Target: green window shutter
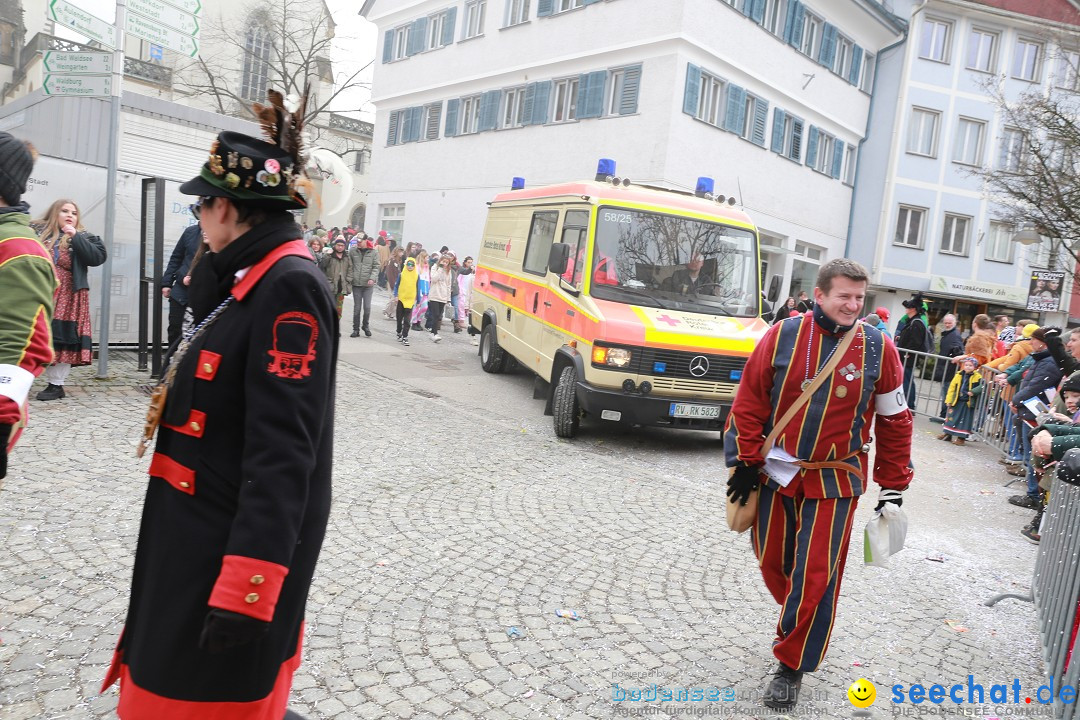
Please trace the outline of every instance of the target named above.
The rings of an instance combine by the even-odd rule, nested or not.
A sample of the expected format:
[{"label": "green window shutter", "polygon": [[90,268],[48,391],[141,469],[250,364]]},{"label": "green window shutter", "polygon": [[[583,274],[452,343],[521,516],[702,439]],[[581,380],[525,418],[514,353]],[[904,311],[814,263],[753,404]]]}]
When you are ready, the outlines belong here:
[{"label": "green window shutter", "polygon": [[835,139],[833,153],[831,175],[834,179],[839,179],[841,174],[845,148],[845,144],[838,139]]},{"label": "green window shutter", "polygon": [[408,45],[407,53],[408,57],[417,54],[426,50],[426,41],[428,18],[423,16],[412,23]]},{"label": "green window shutter", "polygon": [[428,116],[427,126],[425,130],[425,140],[437,140],[439,137],[439,130],[442,108],[442,103],[440,102],[433,105],[429,106],[431,110]]},{"label": "green window shutter", "polygon": [[442,45],[450,45],[454,40],[457,9],[455,6],[446,11],[446,18],[443,27],[441,41]]},{"label": "green window shutter", "polygon": [[580,75],[578,90],[579,96],[577,117],[580,119],[600,117],[603,113],[604,95],[607,75],[607,71],[598,71]]},{"label": "green window shutter", "polygon": [[399,119],[400,111],[394,111],[390,113],[388,124],[387,145],[390,146],[398,144],[399,124]]},{"label": "green window shutter", "polygon": [[785,27],[785,36],[789,44],[797,48],[801,46],[803,30],[803,25],[805,17],[805,7],[797,0],[793,0],[789,7]]},{"label": "green window shutter", "polygon": [[619,115],[633,114],[637,112],[638,101],[642,69],[641,65],[625,68],[624,82],[619,107]]},{"label": "green window shutter", "polygon": [[863,58],[863,49],[856,44],[853,49],[851,64],[848,80],[852,85],[858,85],[859,82],[861,66]]},{"label": "green window shutter", "polygon": [[792,117],[792,142],[788,157],[796,162],[800,161],[804,125],[803,120]]},{"label": "green window shutter", "polygon": [[539,0],[537,12],[538,17],[543,17],[552,15],[554,11],[554,0]]},{"label": "green window shutter", "polygon": [[771,151],[782,154],[784,145],[785,112],[781,108],[776,108],[774,112],[771,145]]},{"label": "green window shutter", "polygon": [[814,126],[810,126],[805,165],[811,167],[816,167],[817,154],[819,138],[819,130]]},{"label": "green window shutter", "polygon": [[387,63],[392,60],[393,56],[394,30],[391,29],[386,31],[384,35],[384,45],[382,62]]},{"label": "green window shutter", "polygon": [[543,81],[536,83],[536,88],[532,111],[532,124],[540,125],[548,123],[549,118],[549,102],[552,85],[551,81]]},{"label": "green window shutter", "polygon": [[835,59],[835,55],[838,31],[836,27],[826,22],[823,29],[821,46],[818,59],[819,63],[826,67],[831,68]]},{"label": "green window shutter", "polygon": [[755,114],[752,127],[750,141],[764,148],[767,123],[768,107],[768,102],[760,98],[756,98],[755,107],[754,105]]},{"label": "green window shutter", "polygon": [[458,118],[460,106],[460,99],[452,99],[447,101],[445,126],[443,134],[447,137],[455,137],[458,133]]},{"label": "green window shutter", "polygon": [[740,87],[729,83],[727,87],[725,116],[723,124],[724,129],[740,134],[745,120],[745,113],[746,91]]},{"label": "green window shutter", "polygon": [[482,96],[479,123],[479,131],[483,131],[494,130],[497,124],[498,112],[502,94],[500,90],[486,91]]},{"label": "green window shutter", "polygon": [[684,103],[683,112],[696,117],[699,100],[702,72],[700,67],[688,63],[684,94]]}]

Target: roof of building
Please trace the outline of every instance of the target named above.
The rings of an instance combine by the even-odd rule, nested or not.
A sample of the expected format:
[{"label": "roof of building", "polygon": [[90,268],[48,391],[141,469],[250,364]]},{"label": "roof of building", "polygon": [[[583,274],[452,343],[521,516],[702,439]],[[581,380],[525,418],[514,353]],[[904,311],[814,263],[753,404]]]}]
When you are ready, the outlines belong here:
[{"label": "roof of building", "polygon": [[981,5],[1016,14],[1061,23],[1080,26],[1080,4],[1071,0],[969,0],[972,4]]}]

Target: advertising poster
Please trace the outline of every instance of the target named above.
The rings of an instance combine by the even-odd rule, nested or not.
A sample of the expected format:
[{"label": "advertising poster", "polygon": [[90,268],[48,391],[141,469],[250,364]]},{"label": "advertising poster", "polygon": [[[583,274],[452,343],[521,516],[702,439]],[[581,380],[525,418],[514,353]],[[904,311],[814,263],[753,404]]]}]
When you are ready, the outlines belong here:
[{"label": "advertising poster", "polygon": [[1065,272],[1032,271],[1028,293],[1027,311],[1055,312],[1060,309],[1062,291],[1065,276]]}]

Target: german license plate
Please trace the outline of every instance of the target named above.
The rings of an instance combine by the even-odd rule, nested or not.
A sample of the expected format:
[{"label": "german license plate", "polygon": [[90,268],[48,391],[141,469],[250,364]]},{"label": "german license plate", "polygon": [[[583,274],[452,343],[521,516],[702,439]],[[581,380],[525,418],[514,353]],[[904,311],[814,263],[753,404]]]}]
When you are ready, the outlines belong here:
[{"label": "german license plate", "polygon": [[718,419],[720,416],[720,407],[716,406],[679,403],[670,403],[670,416],[678,418],[705,419]]}]

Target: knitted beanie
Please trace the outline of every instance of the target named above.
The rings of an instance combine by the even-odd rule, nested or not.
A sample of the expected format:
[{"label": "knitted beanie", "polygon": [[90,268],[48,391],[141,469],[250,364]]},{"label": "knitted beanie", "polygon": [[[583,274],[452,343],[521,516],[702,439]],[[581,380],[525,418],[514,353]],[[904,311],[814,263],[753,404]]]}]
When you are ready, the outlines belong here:
[{"label": "knitted beanie", "polygon": [[34,164],[34,154],[29,145],[6,132],[0,132],[0,197],[11,204],[17,204],[26,190],[26,185]]}]

